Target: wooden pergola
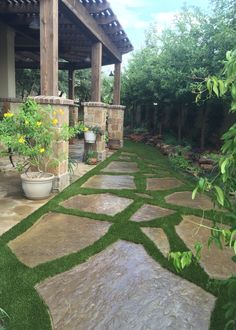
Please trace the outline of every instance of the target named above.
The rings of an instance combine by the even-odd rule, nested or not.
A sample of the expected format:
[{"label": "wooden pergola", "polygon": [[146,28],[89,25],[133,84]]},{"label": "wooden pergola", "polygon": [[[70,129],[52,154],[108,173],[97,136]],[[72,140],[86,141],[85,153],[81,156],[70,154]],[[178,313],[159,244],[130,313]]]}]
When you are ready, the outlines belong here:
[{"label": "wooden pergola", "polygon": [[114,91],[114,104],[120,104],[120,78],[122,55],[134,50],[125,32],[111,8],[109,4],[106,0],[0,0],[0,21],[10,27],[15,31],[15,68],[23,68],[40,69],[41,83],[41,94],[48,96],[58,96],[58,69],[69,70],[69,98],[74,99],[73,89],[74,75],[75,70],[86,68],[92,68],[92,97],[91,101],[100,102],[101,65],[115,64]]}]

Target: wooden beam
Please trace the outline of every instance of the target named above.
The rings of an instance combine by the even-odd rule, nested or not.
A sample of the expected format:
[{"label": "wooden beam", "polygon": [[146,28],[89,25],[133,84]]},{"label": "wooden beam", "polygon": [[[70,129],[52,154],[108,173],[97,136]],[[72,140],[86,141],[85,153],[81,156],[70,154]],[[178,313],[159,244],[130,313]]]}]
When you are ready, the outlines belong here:
[{"label": "wooden beam", "polygon": [[95,15],[93,16],[97,23],[100,24],[104,25],[109,24],[115,22],[117,22],[117,17],[113,15]]},{"label": "wooden beam", "polygon": [[94,36],[97,40],[101,42],[108,51],[115,57],[117,61],[121,61],[122,56],[120,52],[117,48],[111,41],[104,31],[103,30],[96,22],[86,9],[79,1],[69,0],[61,0],[62,5],[69,10],[67,15],[73,15],[76,19],[80,21],[89,33]]},{"label": "wooden beam", "polygon": [[121,81],[121,63],[117,63],[115,64],[114,77],[114,83],[113,100],[113,104],[116,105],[120,105],[120,99]]},{"label": "wooden beam", "polygon": [[74,95],[75,97],[74,93],[75,81],[75,73],[74,69],[70,68],[68,74],[68,80],[69,78],[68,85],[68,95],[69,99],[75,100],[74,99]]},{"label": "wooden beam", "polygon": [[0,2],[0,12],[1,14],[18,13],[16,14],[23,13],[38,13],[39,11],[39,7],[38,3],[19,4],[14,5],[10,5],[5,2]]},{"label": "wooden beam", "polygon": [[94,102],[100,102],[101,100],[101,75],[102,55],[102,45],[99,41],[92,46],[91,66],[92,64],[92,80],[91,89],[92,87],[91,96],[91,101]]},{"label": "wooden beam", "polygon": [[40,67],[41,89],[41,94],[48,96],[58,96],[58,0],[41,0],[40,3]]},{"label": "wooden beam", "polygon": [[87,10],[90,14],[94,14],[102,12],[110,8],[109,5],[110,4],[106,2],[100,3],[90,3],[84,2],[83,5]]}]

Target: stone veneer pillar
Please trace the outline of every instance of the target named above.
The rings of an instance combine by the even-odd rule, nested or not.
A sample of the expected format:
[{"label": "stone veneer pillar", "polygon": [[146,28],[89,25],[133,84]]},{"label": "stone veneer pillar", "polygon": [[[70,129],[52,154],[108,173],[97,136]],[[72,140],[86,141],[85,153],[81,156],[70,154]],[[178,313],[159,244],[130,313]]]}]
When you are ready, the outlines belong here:
[{"label": "stone veneer pillar", "polygon": [[6,25],[0,22],[0,78],[1,76],[0,83],[0,97],[15,98],[16,93],[15,84],[15,33],[13,29]]},{"label": "stone veneer pillar", "polygon": [[[69,185],[70,181],[69,178],[68,165],[69,145],[68,141],[61,141],[55,142],[53,158],[57,160],[58,164],[57,166],[48,169],[49,172],[54,174],[56,178],[54,181],[53,190],[61,191],[62,190]],[[54,127],[59,131],[63,124],[69,125],[69,107],[74,105],[74,100],[63,99],[55,96],[38,96],[33,99],[44,108],[50,106],[51,108],[52,117],[54,117],[53,112],[58,113],[54,116],[58,119],[58,124]]]},{"label": "stone veneer pillar", "polygon": [[113,149],[118,149],[122,147],[123,147],[123,132],[124,118],[124,114],[125,106],[117,105],[109,105],[108,108],[108,129],[109,147]]},{"label": "stone veneer pillar", "polygon": [[[83,103],[84,109],[84,125],[87,126],[99,126],[104,133],[105,133],[106,128],[107,106],[106,104],[99,102],[85,102]],[[106,157],[105,142],[105,134],[101,135],[98,135],[95,144],[89,144],[85,142],[85,153],[88,149],[96,151],[98,154],[98,159],[103,161]]]}]

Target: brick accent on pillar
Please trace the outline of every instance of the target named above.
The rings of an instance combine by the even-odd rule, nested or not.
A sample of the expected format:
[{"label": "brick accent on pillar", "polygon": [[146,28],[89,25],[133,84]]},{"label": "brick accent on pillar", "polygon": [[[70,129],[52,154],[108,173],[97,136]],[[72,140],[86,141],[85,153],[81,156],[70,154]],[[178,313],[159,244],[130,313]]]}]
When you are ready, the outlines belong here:
[{"label": "brick accent on pillar", "polygon": [[[85,102],[84,104],[83,102],[84,110],[84,124],[87,126],[99,126],[105,134],[106,127],[107,105],[103,103],[97,102]],[[96,151],[98,154],[98,159],[103,161],[106,157],[105,142],[105,135],[103,134],[102,136],[98,135],[96,141],[96,143],[92,145],[85,142],[85,153],[88,149]]]},{"label": "brick accent on pillar", "polygon": [[108,132],[109,144],[109,148],[114,149],[118,149],[122,147],[123,147],[123,134],[124,114],[125,106],[113,105],[109,105],[108,108]]},{"label": "brick accent on pillar", "polygon": [[[68,141],[59,141],[55,142],[54,149],[54,153],[52,158],[57,161],[58,165],[47,169],[49,172],[54,174],[56,178],[54,181],[53,189],[56,191],[60,191],[69,185],[70,181],[69,182],[68,161],[69,150]],[[60,130],[63,124],[69,125],[69,107],[73,106],[73,100],[63,99],[58,97],[50,96],[38,96],[33,99],[42,106],[48,107],[50,104],[51,108],[52,115],[54,111],[58,112],[58,117],[57,115],[58,123],[55,127],[56,130]],[[58,111],[56,110],[64,110],[62,111]]]}]

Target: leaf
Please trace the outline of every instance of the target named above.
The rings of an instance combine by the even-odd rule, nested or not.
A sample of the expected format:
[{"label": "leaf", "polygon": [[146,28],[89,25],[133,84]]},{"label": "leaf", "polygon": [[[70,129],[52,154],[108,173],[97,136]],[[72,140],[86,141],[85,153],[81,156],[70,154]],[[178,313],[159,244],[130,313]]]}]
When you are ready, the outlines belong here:
[{"label": "leaf", "polygon": [[221,173],[224,174],[225,172],[226,165],[228,164],[228,159],[226,158],[222,163],[220,167],[221,169]]},{"label": "leaf", "polygon": [[198,189],[198,185],[197,188],[196,186],[192,193],[192,200],[195,199]]},{"label": "leaf", "polygon": [[232,246],[233,240],[235,235],[236,235],[236,229],[232,231],[230,240],[229,244],[231,248]]},{"label": "leaf", "polygon": [[236,83],[233,83],[232,85],[231,94],[234,102],[235,100],[236,102]]},{"label": "leaf", "polygon": [[220,96],[223,96],[225,94],[226,90],[227,90],[223,81],[221,80],[218,81],[219,86]]},{"label": "leaf", "polygon": [[236,254],[236,239],[234,242],[234,247],[233,245],[235,256]]},{"label": "leaf", "polygon": [[205,178],[200,178],[198,185],[201,191],[203,191],[205,187]]},{"label": "leaf", "polygon": [[220,187],[215,185],[214,188],[216,192],[216,195],[218,203],[222,206],[224,205],[224,194],[221,188]]},{"label": "leaf", "polygon": [[195,253],[195,257],[197,260],[198,261],[200,260],[201,256],[202,246],[201,242],[197,241],[194,246]]},{"label": "leaf", "polygon": [[219,97],[219,94],[218,85],[219,84],[215,83],[213,85],[213,89],[214,93],[218,96],[216,97]]},{"label": "leaf", "polygon": [[210,96],[212,93],[212,81],[210,77],[207,81],[207,88],[209,92]]}]

